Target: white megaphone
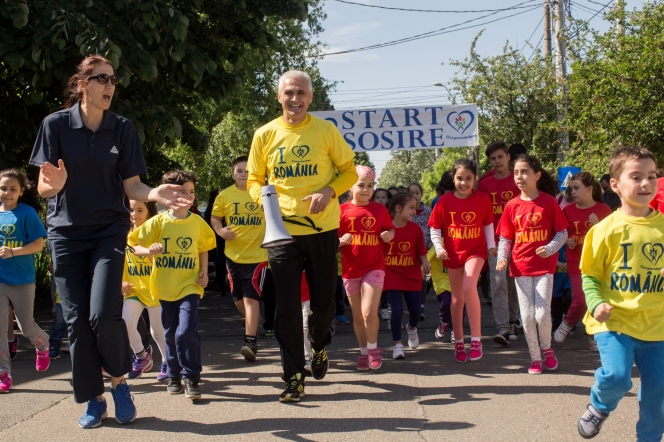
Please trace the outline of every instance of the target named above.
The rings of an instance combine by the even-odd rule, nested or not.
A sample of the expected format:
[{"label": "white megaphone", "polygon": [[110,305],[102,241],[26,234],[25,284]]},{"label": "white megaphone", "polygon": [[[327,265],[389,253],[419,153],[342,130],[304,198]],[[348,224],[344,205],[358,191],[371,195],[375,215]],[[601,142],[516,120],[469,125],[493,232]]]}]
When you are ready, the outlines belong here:
[{"label": "white megaphone", "polygon": [[262,248],[271,248],[291,243],[296,240],[287,232],[282,217],[279,205],[278,196],[274,185],[263,186],[261,191],[264,214],[266,225],[266,232],[263,243],[261,245]]}]

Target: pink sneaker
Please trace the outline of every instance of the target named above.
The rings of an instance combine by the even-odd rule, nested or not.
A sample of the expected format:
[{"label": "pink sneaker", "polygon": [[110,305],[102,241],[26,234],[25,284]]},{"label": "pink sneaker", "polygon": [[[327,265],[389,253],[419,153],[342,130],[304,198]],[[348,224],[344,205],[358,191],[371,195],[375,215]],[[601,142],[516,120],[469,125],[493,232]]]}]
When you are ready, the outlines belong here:
[{"label": "pink sneaker", "polygon": [[482,358],[483,354],[482,349],[482,345],[480,341],[471,341],[471,347],[468,358],[471,361],[476,361]]},{"label": "pink sneaker", "polygon": [[462,342],[456,342],[455,345],[455,358],[458,362],[463,363],[467,362],[468,357],[467,356],[465,349],[465,344]]},{"label": "pink sneaker", "polygon": [[10,389],[13,385],[12,379],[9,373],[8,372],[4,372],[0,377],[0,393],[8,393]]},{"label": "pink sneaker", "polygon": [[556,370],[558,367],[558,361],[556,357],[552,348],[550,348],[542,351],[545,359],[544,364],[547,370],[552,371]]},{"label": "pink sneaker", "polygon": [[36,348],[36,371],[45,371],[49,368],[50,364],[50,358],[49,349],[42,351]]},{"label": "pink sneaker", "polygon": [[367,355],[361,355],[357,357],[357,370],[364,371],[370,370],[369,365],[369,356]]},{"label": "pink sneaker", "polygon": [[531,361],[530,368],[529,366],[528,373],[531,374],[542,374],[542,361]]},{"label": "pink sneaker", "polygon": [[371,349],[370,348],[368,357],[370,369],[375,370],[379,369],[382,365],[382,350],[378,348],[375,349]]}]

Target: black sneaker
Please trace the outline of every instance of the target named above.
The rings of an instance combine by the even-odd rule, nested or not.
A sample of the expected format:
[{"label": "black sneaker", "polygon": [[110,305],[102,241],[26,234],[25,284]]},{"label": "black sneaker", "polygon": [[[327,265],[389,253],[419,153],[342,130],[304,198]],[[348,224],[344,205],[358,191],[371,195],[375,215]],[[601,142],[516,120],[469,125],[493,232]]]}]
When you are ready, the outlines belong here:
[{"label": "black sneaker", "polygon": [[197,400],[201,398],[201,395],[199,385],[199,381],[194,379],[184,378],[184,389],[186,398],[193,400]]},{"label": "black sneaker", "polygon": [[510,341],[514,341],[518,339],[518,331],[517,324],[515,323],[510,323],[509,326],[508,336]]},{"label": "black sneaker", "polygon": [[169,378],[168,380],[167,391],[171,394],[181,394],[183,390],[182,385],[181,379],[179,378]]},{"label": "black sneaker", "polygon": [[249,340],[245,338],[244,343],[241,349],[241,353],[247,361],[256,361],[256,355],[258,350],[258,346],[256,340]]},{"label": "black sneaker", "polygon": [[301,398],[305,396],[304,387],[305,387],[304,378],[302,374],[298,373],[289,379],[288,386],[280,396],[279,399],[280,402],[298,402]]},{"label": "black sneaker", "polygon": [[324,348],[319,351],[315,350],[312,350],[312,375],[316,380],[320,380],[324,378],[328,370],[329,366],[329,362],[328,357]]},{"label": "black sneaker", "polygon": [[505,346],[510,345],[509,334],[507,330],[502,330],[504,331],[501,331],[493,337],[493,341],[498,344]]}]

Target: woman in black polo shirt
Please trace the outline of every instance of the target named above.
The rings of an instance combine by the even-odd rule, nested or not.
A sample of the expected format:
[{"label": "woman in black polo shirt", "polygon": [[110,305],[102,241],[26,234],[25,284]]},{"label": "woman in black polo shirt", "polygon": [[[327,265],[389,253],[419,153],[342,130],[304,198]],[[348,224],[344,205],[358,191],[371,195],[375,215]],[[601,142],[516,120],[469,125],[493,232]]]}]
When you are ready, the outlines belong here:
[{"label": "woman in black polo shirt", "polygon": [[115,402],[115,417],[119,423],[130,423],[136,418],[136,411],[124,375],[131,369],[132,354],[122,313],[121,285],[124,265],[124,252],[130,224],[127,198],[142,201],[156,201],[166,206],[173,206],[188,202],[189,198],[180,194],[180,186],[165,185],[153,190],[141,182],[139,177],[146,169],[135,127],[128,119],[112,113],[109,109],[118,80],[109,61],[99,55],[85,57],[69,81],[65,109],[47,116],[41,125],[29,164],[40,167],[38,190],[42,197],[49,198],[47,220],[49,245],[53,257],[55,281],[61,298],[64,315],[68,325],[72,364],[72,379],[75,402],[87,402],[86,414],[78,421],[82,428],[96,428],[107,415],[102,374],[102,366],[111,376],[111,392]]}]

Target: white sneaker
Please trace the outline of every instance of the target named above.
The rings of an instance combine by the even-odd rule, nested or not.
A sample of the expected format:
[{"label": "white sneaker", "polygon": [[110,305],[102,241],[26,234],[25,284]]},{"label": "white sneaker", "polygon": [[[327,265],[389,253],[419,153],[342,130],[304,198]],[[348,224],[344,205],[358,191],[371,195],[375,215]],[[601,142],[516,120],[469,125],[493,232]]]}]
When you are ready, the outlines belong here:
[{"label": "white sneaker", "polygon": [[564,320],[556,330],[553,337],[555,341],[555,342],[560,343],[565,343],[564,342],[572,327],[570,327]]},{"label": "white sneaker", "polygon": [[593,338],[589,337],[589,350],[593,351],[594,352],[599,352],[598,347],[596,342]]},{"label": "white sneaker", "polygon": [[400,342],[399,344],[396,344],[393,350],[393,359],[404,359],[405,357],[403,346]]},{"label": "white sneaker", "polygon": [[311,373],[311,366],[312,362],[311,359],[306,359],[305,362],[305,370]]},{"label": "white sneaker", "polygon": [[409,324],[406,325],[406,329],[408,336],[408,344],[411,349],[416,349],[419,345],[419,339],[417,331],[417,328],[411,329],[409,325]]},{"label": "white sneaker", "polygon": [[454,331],[452,330],[450,334],[450,342],[454,344],[455,342],[454,335]]},{"label": "white sneaker", "polygon": [[380,309],[379,314],[380,321],[381,320],[389,320],[390,318],[390,314],[388,310],[389,309]]}]

